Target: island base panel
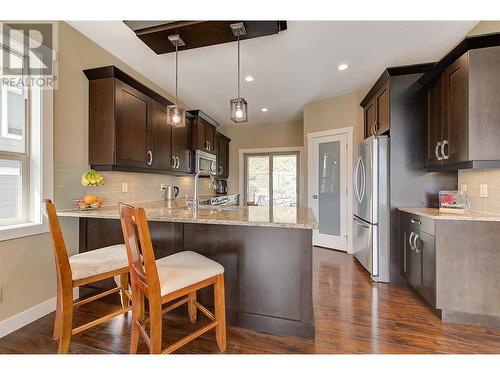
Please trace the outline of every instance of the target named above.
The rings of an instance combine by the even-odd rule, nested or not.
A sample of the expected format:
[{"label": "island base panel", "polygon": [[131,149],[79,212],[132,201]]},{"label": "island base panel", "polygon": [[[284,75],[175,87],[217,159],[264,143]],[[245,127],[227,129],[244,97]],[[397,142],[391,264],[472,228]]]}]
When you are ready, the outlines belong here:
[{"label": "island base panel", "polygon": [[[228,325],[240,327],[273,334],[294,336],[310,339],[314,338],[314,326],[312,296],[312,230],[306,229],[184,223],[158,222],[150,221],[149,225],[156,257],[161,258],[185,250],[195,251],[222,264],[225,270],[226,305]],[[124,242],[119,219],[80,218],[80,253]],[[213,306],[212,291],[207,288],[199,292],[198,299],[204,305]],[[111,279],[91,285],[95,288],[103,290],[114,286]],[[88,293],[90,289],[82,289],[81,293]],[[185,313],[182,308],[176,312]]]}]

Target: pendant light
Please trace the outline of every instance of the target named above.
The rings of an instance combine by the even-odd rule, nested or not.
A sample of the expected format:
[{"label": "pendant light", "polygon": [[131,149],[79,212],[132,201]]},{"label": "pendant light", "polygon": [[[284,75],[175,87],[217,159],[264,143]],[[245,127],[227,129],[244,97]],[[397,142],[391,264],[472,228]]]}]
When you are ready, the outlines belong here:
[{"label": "pendant light", "polygon": [[185,127],[185,109],[180,108],[177,104],[178,84],[178,47],[185,46],[185,44],[178,34],[173,35],[169,35],[168,38],[175,47],[175,100],[174,105],[167,106],[167,124],[173,127]]},{"label": "pendant light", "polygon": [[246,100],[240,96],[240,36],[246,35],[246,30],[243,21],[239,23],[231,24],[230,26],[234,36],[237,36],[238,50],[238,67],[237,71],[238,77],[237,76],[238,88],[238,97],[230,100],[231,120],[236,123],[248,122],[248,106]]}]

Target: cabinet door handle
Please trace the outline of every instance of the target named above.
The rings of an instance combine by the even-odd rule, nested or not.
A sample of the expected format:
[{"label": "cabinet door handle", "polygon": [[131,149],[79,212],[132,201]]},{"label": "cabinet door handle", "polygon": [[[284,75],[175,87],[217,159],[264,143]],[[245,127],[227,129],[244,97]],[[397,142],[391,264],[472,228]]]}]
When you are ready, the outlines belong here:
[{"label": "cabinet door handle", "polygon": [[176,156],[175,158],[176,160],[175,168],[178,169],[180,164],[180,161],[179,157]]},{"label": "cabinet door handle", "polygon": [[372,135],[376,136],[377,134],[375,128],[376,121],[374,121],[371,125],[371,129]]},{"label": "cabinet door handle", "polygon": [[211,143],[209,140],[208,145],[208,150],[211,151]]},{"label": "cabinet door handle", "polygon": [[222,174],[223,172],[223,166],[219,166],[219,173]]},{"label": "cabinet door handle", "polygon": [[417,219],[411,218],[410,221],[412,224],[416,224],[420,225],[421,223],[421,221]]},{"label": "cabinet door handle", "polygon": [[[442,159],[445,160],[449,159],[449,153],[445,153],[445,146],[446,146],[449,145],[449,143],[448,140],[443,140],[441,148],[441,151]],[[448,146],[448,150],[449,148],[449,146]]]},{"label": "cabinet door handle", "polygon": [[440,147],[442,146],[442,142],[437,142],[435,149],[435,153],[436,159],[440,161],[441,160],[443,160],[443,156],[442,158],[440,151]]},{"label": "cabinet door handle", "polygon": [[153,152],[149,151],[147,153],[147,163],[150,167],[152,165],[153,157],[152,153]]},{"label": "cabinet door handle", "polygon": [[413,236],[416,234],[413,232],[411,232],[409,238],[409,244],[412,250],[413,248],[414,250],[413,241]]},{"label": "cabinet door handle", "polygon": [[420,240],[420,238],[418,234],[415,234],[413,241],[413,247],[415,250],[417,254],[418,254],[421,249],[418,248],[417,244],[417,240],[421,241]]},{"label": "cabinet door handle", "polygon": [[175,156],[172,155],[172,164],[171,162],[172,168],[175,168],[176,163],[176,159]]}]

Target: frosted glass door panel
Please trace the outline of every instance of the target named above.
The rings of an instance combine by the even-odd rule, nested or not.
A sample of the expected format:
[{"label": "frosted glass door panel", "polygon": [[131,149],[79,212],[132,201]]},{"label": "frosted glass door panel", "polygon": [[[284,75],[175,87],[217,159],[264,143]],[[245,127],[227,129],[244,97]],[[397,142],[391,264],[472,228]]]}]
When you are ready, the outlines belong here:
[{"label": "frosted glass door panel", "polygon": [[340,236],[341,214],[341,178],[340,151],[341,141],[334,141],[319,144],[318,165],[319,169],[318,178],[319,220],[319,233],[336,236]]}]

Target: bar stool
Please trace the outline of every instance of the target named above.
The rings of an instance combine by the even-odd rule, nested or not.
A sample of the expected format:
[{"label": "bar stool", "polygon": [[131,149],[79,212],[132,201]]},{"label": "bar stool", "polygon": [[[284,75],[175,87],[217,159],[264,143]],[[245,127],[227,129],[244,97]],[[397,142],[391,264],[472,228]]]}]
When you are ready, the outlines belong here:
[{"label": "bar stool", "polygon": [[[129,285],[128,275],[129,269],[126,249],[124,244],[106,247],[68,257],[67,250],[54,205],[48,198],[44,202],[47,216],[49,221],[50,231],[55,258],[57,278],[57,305],[53,336],[54,340],[58,340],[58,354],[64,354],[68,352],[72,334],[76,334],[102,323],[131,310],[130,302],[131,296],[128,289]],[[73,308],[101,298],[116,292],[120,292],[122,307],[116,311],[75,328],[72,328]],[[73,302],[73,288],[78,287],[94,282],[110,278],[119,276],[119,286],[80,301]]]},{"label": "bar stool", "polygon": [[[214,327],[216,339],[220,351],[224,353],[226,346],[225,299],[224,288],[224,268],[220,264],[192,251],[185,251],[155,260],[148,224],[144,209],[121,204],[119,208],[122,228],[129,261],[132,292],[132,324],[130,354],[136,353],[140,333],[149,348],[151,354],[170,353],[178,349]],[[195,323],[198,309],[212,321],[182,339],[162,350],[162,315],[187,302],[190,321]],[[214,297],[215,315],[198,302],[196,296],[197,290],[212,285],[214,289]],[[148,299],[149,309],[149,317],[144,319],[144,297]],[[149,337],[145,329],[146,324],[150,324]],[[177,300],[168,306],[162,309],[163,304]],[[141,262],[141,251],[144,262]]]}]

